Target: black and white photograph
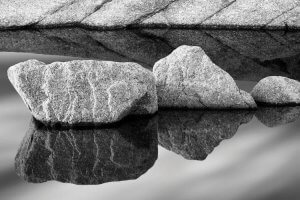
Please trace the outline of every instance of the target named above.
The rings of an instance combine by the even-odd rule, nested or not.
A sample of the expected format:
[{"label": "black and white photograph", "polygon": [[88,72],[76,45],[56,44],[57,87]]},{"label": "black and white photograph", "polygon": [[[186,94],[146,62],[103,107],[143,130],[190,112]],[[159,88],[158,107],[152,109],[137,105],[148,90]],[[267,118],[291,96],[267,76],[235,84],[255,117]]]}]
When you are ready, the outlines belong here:
[{"label": "black and white photograph", "polygon": [[300,200],[300,0],[0,0],[0,200],[221,200]]}]

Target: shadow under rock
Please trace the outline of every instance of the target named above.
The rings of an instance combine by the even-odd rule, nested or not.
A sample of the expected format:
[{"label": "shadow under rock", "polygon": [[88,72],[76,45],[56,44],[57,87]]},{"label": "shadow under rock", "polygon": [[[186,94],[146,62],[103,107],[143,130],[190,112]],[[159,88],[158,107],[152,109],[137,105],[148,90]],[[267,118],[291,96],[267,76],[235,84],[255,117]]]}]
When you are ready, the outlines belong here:
[{"label": "shadow under rock", "polygon": [[274,127],[294,122],[295,121],[300,118],[300,106],[294,106],[288,107],[290,106],[270,107],[266,107],[258,107],[258,109],[255,114],[259,121],[263,123],[265,125],[269,127]]},{"label": "shadow under rock", "polygon": [[47,127],[34,119],[32,119],[28,130],[21,144],[15,159],[15,167],[17,175],[28,182],[39,183],[54,180],[61,182],[85,185],[100,184],[108,182],[128,180],[136,179],[149,170],[154,164],[157,158],[158,153],[157,130],[157,121],[155,117],[150,119],[142,119],[127,121],[118,125],[117,127],[68,129],[64,128],[58,129]]},{"label": "shadow under rock", "polygon": [[188,29],[134,29],[111,31],[101,31],[89,30],[78,28],[61,28],[59,29],[44,29],[0,31],[0,51],[11,52],[27,52],[43,54],[60,55],[83,58],[117,61],[127,61],[136,62],[147,68],[151,69],[156,61],[170,54],[173,50],[182,45],[189,45],[202,47],[211,59],[219,66],[230,74],[235,80],[254,81],[258,81],[267,76],[278,75],[289,77],[300,81],[300,31],[288,32],[280,31],[222,30]]},{"label": "shadow under rock", "polygon": [[181,110],[173,111],[169,110],[159,111],[158,134],[158,141],[161,146],[180,155],[189,160],[203,160],[213,151],[215,147],[219,145],[221,141],[233,137],[241,124],[248,123],[253,118],[254,112],[250,111],[242,111],[238,110],[228,111],[221,111]]}]

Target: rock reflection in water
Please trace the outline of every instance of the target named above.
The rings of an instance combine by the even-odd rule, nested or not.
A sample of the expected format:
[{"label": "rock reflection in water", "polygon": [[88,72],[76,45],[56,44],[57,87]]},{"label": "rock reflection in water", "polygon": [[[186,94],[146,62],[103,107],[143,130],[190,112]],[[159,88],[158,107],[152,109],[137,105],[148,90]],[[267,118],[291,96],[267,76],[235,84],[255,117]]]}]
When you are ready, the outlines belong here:
[{"label": "rock reflection in water", "polygon": [[48,128],[33,119],[25,137],[22,142],[15,159],[16,172],[20,177],[29,182],[38,183],[54,180],[62,182],[77,184],[100,184],[109,182],[135,179],[139,177],[152,167],[156,160],[158,152],[157,141],[157,122],[155,117],[150,119],[134,119],[126,120],[116,127],[112,127],[89,129],[58,129]]},{"label": "rock reflection in water", "polygon": [[294,122],[295,121],[300,118],[300,106],[294,106],[290,107],[286,106],[281,106],[283,107],[259,107],[255,115],[258,119],[261,122],[265,125],[269,127],[273,127],[282,125]]},{"label": "rock reflection in water", "polygon": [[111,31],[96,31],[77,28],[62,28],[60,29],[22,30],[0,31],[0,50],[8,52],[27,52],[43,54],[58,55],[105,60],[120,61],[131,61],[139,63],[148,68],[152,68],[156,61],[170,54],[173,50],[182,45],[200,46],[215,63],[230,74],[235,80],[254,81],[258,81],[266,76],[275,75],[285,76],[300,80],[300,72],[299,68],[300,60],[300,31],[291,32],[277,31],[226,30],[216,30],[174,29],[138,29]]},{"label": "rock reflection in water", "polygon": [[223,140],[233,137],[241,124],[250,122],[254,113],[251,111],[242,111],[238,110],[228,111],[199,111],[179,110],[177,111],[165,110],[159,112],[158,135],[158,141],[161,146],[177,154],[182,155],[185,159],[194,160],[204,160],[214,149]]}]

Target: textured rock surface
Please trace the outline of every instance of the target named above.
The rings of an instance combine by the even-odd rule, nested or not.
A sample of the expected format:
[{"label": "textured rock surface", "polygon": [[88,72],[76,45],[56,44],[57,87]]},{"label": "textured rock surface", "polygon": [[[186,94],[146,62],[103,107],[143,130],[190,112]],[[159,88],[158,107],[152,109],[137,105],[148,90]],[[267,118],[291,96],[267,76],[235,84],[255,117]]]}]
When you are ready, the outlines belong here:
[{"label": "textured rock surface", "polygon": [[47,65],[36,60],[30,60],[13,66],[8,69],[8,75],[9,79],[25,103],[29,108],[35,118],[43,122],[72,124],[87,123],[109,123],[118,121],[124,117],[131,114],[151,114],[157,112],[157,98],[154,78],[151,72],[134,63],[122,63],[98,61],[83,61],[57,62]]},{"label": "textured rock surface", "polygon": [[0,27],[5,28],[28,26],[50,26],[79,25],[90,26],[100,28],[113,28],[131,26],[203,26],[244,27],[283,28],[287,26],[291,28],[300,28],[300,19],[299,14],[300,4],[299,0],[209,0],[116,0],[19,0],[0,0],[1,13],[0,14]]},{"label": "textured rock surface", "polygon": [[159,111],[158,134],[159,144],[165,148],[190,160],[204,160],[214,149],[223,140],[233,137],[241,124],[249,122],[252,118],[254,113],[247,111],[176,111]]},{"label": "textured rock surface", "polygon": [[254,87],[251,93],[256,102],[258,102],[264,104],[284,105],[293,104],[300,104],[300,82],[295,80],[290,79],[285,77],[275,76],[271,76],[263,79]]},{"label": "textured rock surface", "polygon": [[175,107],[198,108],[248,108],[255,108],[256,104],[250,95],[244,91],[240,90],[231,76],[226,72],[214,64],[200,47],[182,45],[175,50],[168,56],[158,61],[154,66],[153,70],[156,81],[158,100],[159,107]]},{"label": "textured rock surface", "polygon": [[76,184],[100,184],[108,182],[136,179],[146,172],[156,161],[158,152],[157,141],[157,122],[155,118],[147,119],[138,119],[127,121],[114,127],[99,129],[71,129],[67,130],[59,129],[48,129],[34,120],[32,121],[25,137],[22,142],[15,159],[15,165],[17,174],[28,182],[39,183],[53,180]]},{"label": "textured rock surface", "polygon": [[290,107],[284,106],[282,107],[259,107],[259,108],[255,114],[255,115],[258,119],[260,121],[264,124],[269,127],[273,127],[286,124],[291,123],[295,121],[300,118],[300,106],[296,106]]},{"label": "textured rock surface", "polygon": [[[52,29],[0,31],[0,51],[13,52],[27,52],[43,54],[60,55],[83,58],[128,62],[136,62],[147,68],[152,68],[155,62],[168,55],[176,48],[182,45],[200,46],[207,54],[215,64],[229,73],[235,80],[254,81],[258,81],[267,76],[283,76],[295,79],[300,81],[300,32],[269,31],[227,30],[203,30],[173,29],[165,30],[153,29],[131,30],[107,31],[94,31],[75,28],[71,29]],[[0,66],[0,70],[7,70],[2,68]],[[69,58],[73,60],[77,58]]]}]

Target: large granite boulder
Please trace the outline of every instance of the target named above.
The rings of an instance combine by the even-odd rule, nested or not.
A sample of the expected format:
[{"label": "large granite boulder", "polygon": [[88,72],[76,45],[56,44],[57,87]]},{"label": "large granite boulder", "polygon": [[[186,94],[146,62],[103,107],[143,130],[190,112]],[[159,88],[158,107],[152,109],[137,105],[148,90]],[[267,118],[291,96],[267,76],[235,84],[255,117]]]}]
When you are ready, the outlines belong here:
[{"label": "large granite boulder", "polygon": [[261,104],[282,105],[293,105],[300,104],[300,82],[295,80],[284,77],[276,76],[271,76],[265,78],[258,82],[258,83],[253,89],[251,93],[251,94],[255,100],[257,102]]},{"label": "large granite boulder", "polygon": [[29,182],[35,183],[39,183],[53,180],[61,182],[86,185],[91,184],[100,184],[108,182],[128,180],[136,179],[145,173],[155,163],[158,154],[157,129],[157,122],[156,117],[146,119],[142,118],[126,120],[120,124],[101,128],[77,129],[55,129],[47,127],[33,119],[27,132],[21,144],[15,159],[15,168],[18,175],[23,179]]},{"label": "large granite boulder", "polygon": [[287,106],[281,106],[279,107],[259,107],[255,115],[258,119],[261,122],[265,125],[269,127],[274,127],[291,123],[299,119],[300,117],[300,106],[295,106],[291,107]]},{"label": "large granite boulder", "polygon": [[155,63],[153,70],[156,81],[158,100],[159,107],[203,108],[220,109],[226,109],[230,108],[237,109],[251,109],[257,107],[251,95],[239,89],[234,80],[229,74],[214,64],[200,47],[183,45],[179,47],[168,56]]},{"label": "large granite boulder", "polygon": [[189,111],[185,110],[177,111],[165,110],[159,112],[158,131],[158,141],[161,146],[173,152],[182,156],[186,159],[193,160],[204,160],[214,149],[217,146],[224,140],[233,137],[241,124],[248,123],[252,118],[254,113],[250,111],[243,111],[239,110],[231,111]]},{"label": "large granite boulder", "polygon": [[232,0],[164,0],[118,0],[50,0],[0,0],[0,6],[1,10],[0,17],[0,28],[8,28],[30,26],[55,26],[78,25],[101,28],[114,28],[130,26],[144,27],[157,26],[173,27],[208,26],[238,27],[263,28],[284,28],[287,26],[291,28],[300,28],[299,11],[299,0]]},{"label": "large granite boulder", "polygon": [[145,114],[151,114],[156,112],[158,108],[155,81],[152,73],[139,65],[134,63],[121,63],[89,60],[83,61],[57,62],[47,65],[36,60],[30,60],[13,66],[8,69],[8,75],[9,79],[35,118],[43,122],[54,123],[59,123],[69,125],[89,123],[110,123],[118,121],[128,115]]}]

